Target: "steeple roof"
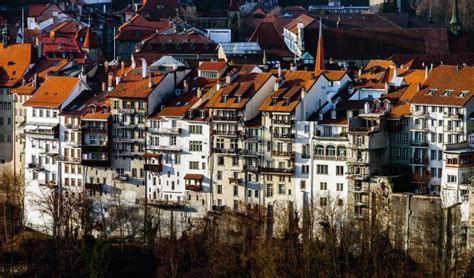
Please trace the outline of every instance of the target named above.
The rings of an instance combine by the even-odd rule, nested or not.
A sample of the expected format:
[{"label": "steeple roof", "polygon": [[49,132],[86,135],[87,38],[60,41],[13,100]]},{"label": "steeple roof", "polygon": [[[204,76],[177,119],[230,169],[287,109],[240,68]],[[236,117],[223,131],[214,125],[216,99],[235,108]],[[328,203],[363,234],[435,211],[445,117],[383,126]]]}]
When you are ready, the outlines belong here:
[{"label": "steeple roof", "polygon": [[315,76],[319,75],[320,72],[325,69],[324,64],[324,47],[323,43],[322,26],[322,21],[320,18],[319,35],[317,49],[316,48],[315,65],[314,72]]}]

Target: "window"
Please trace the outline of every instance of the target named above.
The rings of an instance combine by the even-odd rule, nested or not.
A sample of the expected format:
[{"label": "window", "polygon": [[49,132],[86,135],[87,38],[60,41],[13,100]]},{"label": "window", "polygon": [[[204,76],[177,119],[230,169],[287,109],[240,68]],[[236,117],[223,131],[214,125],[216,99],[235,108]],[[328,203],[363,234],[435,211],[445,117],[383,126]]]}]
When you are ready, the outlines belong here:
[{"label": "window", "polygon": [[302,167],[302,174],[308,174],[309,172],[309,165],[304,165],[300,166]]},{"label": "window", "polygon": [[306,181],[305,180],[301,180],[300,183],[300,188],[303,192],[306,188]]},{"label": "window", "polygon": [[327,175],[328,173],[328,165],[322,165],[318,164],[317,167],[317,174],[323,174]]},{"label": "window", "polygon": [[202,126],[198,125],[190,125],[189,128],[189,133],[192,134],[202,134]]},{"label": "window", "polygon": [[273,197],[273,184],[267,184],[267,197]]},{"label": "window", "polygon": [[321,197],[320,200],[320,206],[327,206],[327,198],[325,197]]},{"label": "window", "polygon": [[337,183],[336,186],[336,190],[339,191],[343,191],[343,183]]},{"label": "window", "polygon": [[238,196],[238,186],[235,185],[233,188],[233,194],[234,196]]},{"label": "window", "polygon": [[222,171],[217,171],[217,178],[218,180],[222,180]]},{"label": "window", "polygon": [[282,195],[286,193],[286,188],[284,184],[279,184],[279,188],[278,192],[281,196]]},{"label": "window", "polygon": [[453,90],[445,90],[442,95],[443,96],[450,96],[452,94]]},{"label": "window", "polygon": [[344,175],[344,166],[336,166],[336,175]]},{"label": "window", "polygon": [[199,162],[194,161],[190,161],[189,168],[192,170],[199,170]]},{"label": "window", "polygon": [[222,185],[218,184],[220,185],[217,185],[217,192],[218,194],[222,194]]},{"label": "window", "polygon": [[136,168],[132,168],[132,177],[137,177],[137,169]]},{"label": "window", "polygon": [[320,182],[320,190],[327,190],[327,182]]},{"label": "window", "polygon": [[190,141],[189,146],[189,150],[192,151],[202,151],[202,141]]},{"label": "window", "polygon": [[457,181],[457,176],[453,175],[447,175],[447,182],[450,183],[456,183]]},{"label": "window", "polygon": [[219,156],[218,159],[218,165],[222,165],[220,166],[224,165],[224,157],[223,156]]},{"label": "window", "polygon": [[326,155],[330,157],[334,157],[335,155],[335,147],[333,146],[327,146],[326,149]]}]

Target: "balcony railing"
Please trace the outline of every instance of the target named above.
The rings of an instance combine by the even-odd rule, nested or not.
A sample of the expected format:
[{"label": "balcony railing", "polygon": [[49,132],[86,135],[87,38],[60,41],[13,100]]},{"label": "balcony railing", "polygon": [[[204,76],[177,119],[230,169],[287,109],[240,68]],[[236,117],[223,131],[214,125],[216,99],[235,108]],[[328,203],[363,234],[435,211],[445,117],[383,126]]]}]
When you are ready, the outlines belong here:
[{"label": "balcony railing", "polygon": [[320,155],[314,155],[313,159],[318,160],[329,160],[346,161],[347,159],[347,157],[345,156],[336,156]]},{"label": "balcony railing", "polygon": [[69,124],[65,124],[65,126],[67,129],[71,129],[76,130],[81,128],[80,125],[68,123]]},{"label": "balcony railing", "polygon": [[229,136],[239,136],[241,133],[239,131],[235,131],[221,130],[214,129],[212,132],[214,135]]},{"label": "balcony railing", "polygon": [[162,171],[162,167],[163,168],[161,164],[148,164],[148,163],[144,165],[144,170],[147,171],[158,173]]},{"label": "balcony railing", "polygon": [[202,189],[202,184],[185,184],[185,188],[186,190],[197,191],[201,191]]},{"label": "balcony railing", "polygon": [[443,112],[443,117],[446,118],[453,118],[458,119],[462,118],[462,114],[460,113],[451,113],[445,112],[444,114]]},{"label": "balcony railing", "polygon": [[124,114],[135,114],[136,112],[137,111],[133,108],[124,108],[120,109],[120,112]]},{"label": "balcony railing", "polygon": [[381,128],[377,125],[378,126],[364,127],[349,127],[349,132],[363,133],[367,133],[379,131],[380,129]]},{"label": "balcony railing", "polygon": [[146,147],[148,150],[152,150],[168,152],[181,152],[182,150],[182,146],[178,145],[170,145],[166,146],[162,145],[150,145]]},{"label": "balcony railing", "polygon": [[174,127],[176,128],[148,128],[148,132],[156,134],[164,134],[177,135],[181,134],[181,128]]},{"label": "balcony railing", "polygon": [[91,126],[83,126],[81,129],[82,132],[99,133],[107,133],[108,131],[108,127],[106,126],[101,127]]},{"label": "balcony railing", "polygon": [[281,118],[273,118],[272,120],[272,124],[287,125],[291,125],[292,121],[291,119]]},{"label": "balcony railing", "polygon": [[445,126],[447,125],[443,126],[443,131],[445,132],[449,132],[458,133],[463,131],[463,127],[459,126],[460,127],[450,126]]},{"label": "balcony railing", "polygon": [[422,164],[424,165],[429,164],[429,158],[427,157],[414,157],[411,159],[411,163],[414,164]]},{"label": "balcony railing", "polygon": [[41,171],[44,170],[44,165],[39,163],[28,163],[27,166],[27,168],[37,171]]},{"label": "balcony railing", "polygon": [[229,178],[229,183],[231,184],[235,184],[239,185],[243,184],[243,179],[239,178]]},{"label": "balcony railing", "polygon": [[278,168],[266,167],[262,167],[261,170],[262,172],[267,173],[271,173],[288,174],[292,174],[294,173],[294,169],[292,168]]},{"label": "balcony railing", "polygon": [[58,160],[61,161],[75,163],[79,163],[81,162],[81,158],[66,156],[60,156]]},{"label": "balcony railing", "polygon": [[254,172],[259,172],[259,167],[254,165],[245,165],[244,168],[245,171]]},{"label": "balcony railing", "polygon": [[225,154],[238,154],[240,151],[240,149],[230,148],[229,149],[223,148],[215,148],[212,150],[216,153]]},{"label": "balcony railing", "polygon": [[292,151],[285,151],[273,150],[272,153],[273,156],[282,157],[292,157],[296,154]]},{"label": "balcony railing", "polygon": [[242,149],[240,152],[241,155],[246,156],[259,156],[263,155],[263,151],[262,150],[248,149]]},{"label": "balcony railing", "polygon": [[428,147],[428,142],[425,140],[412,140],[411,143],[412,146],[424,147]]},{"label": "balcony railing", "polygon": [[114,177],[115,180],[119,181],[124,182],[128,181],[129,177],[129,175],[127,174],[116,174]]},{"label": "balcony railing", "polygon": [[45,180],[41,181],[40,180],[39,185],[42,187],[53,188],[57,187],[57,183],[54,181],[43,181]]},{"label": "balcony railing", "polygon": [[286,139],[290,139],[294,138],[295,135],[292,133],[273,133],[273,138]]},{"label": "balcony railing", "polygon": [[241,116],[231,115],[213,115],[212,118],[213,121],[239,121],[243,118]]},{"label": "balcony railing", "polygon": [[428,128],[429,127],[425,124],[413,124],[409,127],[413,130],[424,130]]}]

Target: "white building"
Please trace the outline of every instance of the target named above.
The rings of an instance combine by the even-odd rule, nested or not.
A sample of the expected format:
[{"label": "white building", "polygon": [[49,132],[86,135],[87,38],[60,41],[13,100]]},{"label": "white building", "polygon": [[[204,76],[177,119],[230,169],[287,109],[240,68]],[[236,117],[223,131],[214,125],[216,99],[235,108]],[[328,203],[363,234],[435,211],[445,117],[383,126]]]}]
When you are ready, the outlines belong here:
[{"label": "white building", "polygon": [[67,185],[62,183],[63,168],[59,158],[64,155],[64,135],[65,125],[60,122],[59,113],[84,91],[89,88],[81,78],[61,77],[49,77],[29,100],[25,102],[27,109],[27,118],[25,128],[26,141],[25,150],[25,225],[49,234],[53,233],[52,207],[51,202],[57,194],[62,194],[72,189]]}]

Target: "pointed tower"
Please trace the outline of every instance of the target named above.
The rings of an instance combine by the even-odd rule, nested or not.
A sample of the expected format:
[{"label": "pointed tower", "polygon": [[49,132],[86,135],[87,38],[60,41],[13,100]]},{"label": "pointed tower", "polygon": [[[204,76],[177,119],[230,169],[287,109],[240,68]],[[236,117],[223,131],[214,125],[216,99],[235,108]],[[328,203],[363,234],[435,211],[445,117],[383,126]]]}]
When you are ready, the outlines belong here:
[{"label": "pointed tower", "polygon": [[316,53],[315,59],[315,63],[314,74],[316,76],[320,74],[320,72],[324,70],[324,47],[323,43],[322,24],[322,18],[320,18],[319,35]]},{"label": "pointed tower", "polygon": [[86,27],[86,32],[84,37],[84,41],[82,46],[82,50],[88,54],[91,58],[95,60],[100,54],[99,48],[100,43],[98,38],[96,34],[92,31],[90,27]]},{"label": "pointed tower", "polygon": [[462,26],[460,22],[459,23],[458,6],[458,2],[457,0],[453,0],[452,14],[452,18],[450,22],[450,24],[451,32],[455,35],[460,35],[462,28]]}]

